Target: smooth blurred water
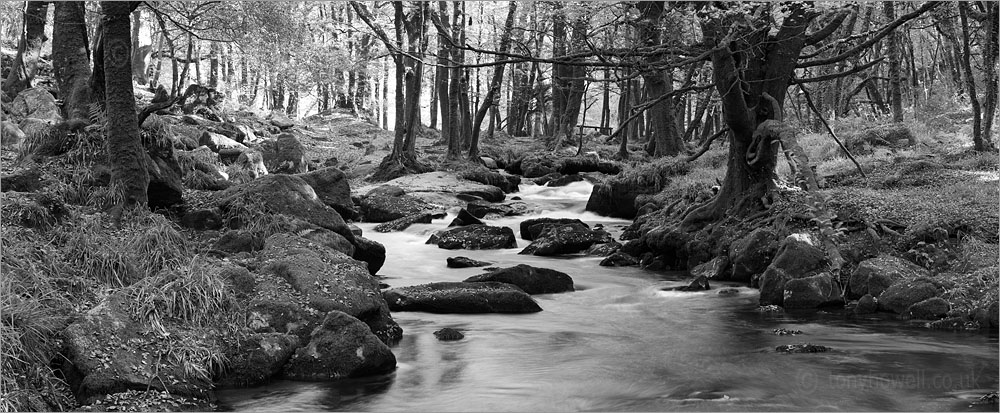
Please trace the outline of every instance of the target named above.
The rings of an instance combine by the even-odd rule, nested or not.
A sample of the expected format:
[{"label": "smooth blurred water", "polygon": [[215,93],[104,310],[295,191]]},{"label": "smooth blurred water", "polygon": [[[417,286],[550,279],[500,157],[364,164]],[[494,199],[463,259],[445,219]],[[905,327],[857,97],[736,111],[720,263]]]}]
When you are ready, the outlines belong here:
[{"label": "smooth blurred water", "polygon": [[[685,285],[684,274],[648,272],[634,268],[601,268],[596,257],[549,258],[516,255],[529,242],[519,239],[519,249],[483,251],[450,251],[424,244],[431,232],[445,228],[453,216],[426,224],[415,225],[403,232],[384,234],[372,231],[373,224],[362,224],[365,236],[383,243],[388,248],[383,281],[394,287],[441,281],[457,281],[481,273],[481,269],[448,269],[445,258],[460,255],[506,267],[522,263],[562,270],[574,278],[577,292],[534,296],[544,311],[525,315],[456,315],[403,312],[392,314],[405,331],[402,341],[392,349],[398,360],[398,370],[386,376],[329,383],[279,381],[257,388],[218,391],[223,407],[235,410],[308,411],[487,411],[836,410],[894,410],[899,411],[996,410],[996,406],[969,406],[978,396],[998,389],[998,341],[996,335],[977,332],[939,332],[883,317],[859,319],[841,312],[770,314],[757,312],[757,291],[741,286],[738,296],[718,296],[719,282],[706,292],[663,292],[664,287]],[[592,185],[579,181],[561,189],[524,185],[518,195],[534,208],[533,215],[488,221],[518,230],[518,223],[533,216],[579,218],[591,224],[602,223],[615,234],[627,223],[582,211]],[[832,347],[832,352],[813,354],[779,354],[773,349],[778,345],[807,342]],[[454,342],[439,342],[431,333],[447,326],[465,331],[466,339]],[[776,336],[771,332],[777,327],[804,331],[802,336]]]}]

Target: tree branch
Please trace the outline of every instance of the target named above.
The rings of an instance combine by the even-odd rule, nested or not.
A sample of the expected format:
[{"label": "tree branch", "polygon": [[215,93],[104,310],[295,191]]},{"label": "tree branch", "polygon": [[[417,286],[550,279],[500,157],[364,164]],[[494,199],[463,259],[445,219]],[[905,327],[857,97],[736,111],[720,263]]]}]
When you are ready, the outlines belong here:
[{"label": "tree branch", "polygon": [[920,8],[910,13],[901,16],[881,30],[871,38],[840,54],[829,58],[808,61],[797,64],[796,68],[803,68],[830,64],[844,60],[859,53],[877,42],[892,32],[898,27],[903,24],[918,17],[924,13],[933,9],[940,5],[942,2],[932,1],[923,4]]}]

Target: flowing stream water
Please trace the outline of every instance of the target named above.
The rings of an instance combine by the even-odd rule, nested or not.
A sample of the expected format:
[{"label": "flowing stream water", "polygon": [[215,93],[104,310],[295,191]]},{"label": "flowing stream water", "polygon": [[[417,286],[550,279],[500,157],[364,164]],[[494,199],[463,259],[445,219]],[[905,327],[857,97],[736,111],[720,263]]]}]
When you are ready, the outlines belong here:
[{"label": "flowing stream water", "polygon": [[[998,340],[995,333],[934,331],[886,317],[856,318],[842,311],[795,313],[758,313],[756,290],[741,286],[736,296],[720,296],[716,291],[727,284],[713,281],[712,290],[701,292],[664,292],[662,288],[685,285],[685,274],[597,266],[601,258],[581,256],[555,258],[516,255],[529,242],[519,239],[517,250],[451,251],[424,244],[431,233],[446,227],[453,215],[429,224],[416,224],[402,232],[384,234],[373,231],[374,224],[362,224],[365,236],[385,244],[388,258],[380,273],[392,288],[441,281],[460,281],[483,270],[445,268],[446,256],[465,256],[504,267],[523,263],[567,272],[575,280],[576,292],[534,296],[544,311],[532,314],[459,315],[399,312],[392,315],[404,330],[403,340],[392,348],[399,366],[395,372],[384,376],[327,383],[277,381],[261,387],[218,391],[219,400],[224,409],[287,411],[480,411],[845,410],[941,411],[946,410],[996,410],[996,405],[971,405],[979,396],[998,389]],[[519,221],[538,216],[579,218],[589,224],[603,224],[617,236],[628,221],[603,217],[582,211],[593,186],[583,181],[559,188],[523,185],[518,195],[536,210],[531,215],[486,221],[490,224],[511,226],[517,234]],[[775,346],[805,342],[832,347],[831,352],[810,354],[777,354]],[[431,333],[446,326],[463,330],[464,340],[440,342]],[[803,335],[777,336],[773,329],[801,330]]]}]

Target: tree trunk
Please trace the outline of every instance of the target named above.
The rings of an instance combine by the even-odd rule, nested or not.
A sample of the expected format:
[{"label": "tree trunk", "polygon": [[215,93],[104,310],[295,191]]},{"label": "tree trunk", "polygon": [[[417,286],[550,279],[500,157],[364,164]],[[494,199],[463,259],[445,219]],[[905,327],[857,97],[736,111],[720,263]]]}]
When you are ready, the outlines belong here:
[{"label": "tree trunk", "polygon": [[[497,56],[492,79],[485,97],[476,113],[474,122],[472,126],[472,135],[468,158],[476,161],[479,157],[479,138],[481,125],[490,108],[495,105],[499,105],[500,88],[503,80],[504,64],[502,62],[503,57]],[[508,15],[505,24],[503,33],[501,36],[499,49],[501,54],[508,53],[510,49],[510,40],[512,28],[517,9],[517,3],[511,0],[508,4]]]},{"label": "tree trunk", "polygon": [[[674,99],[664,99],[648,109],[647,113],[650,124],[649,144],[647,148],[648,153],[654,157],[673,156],[681,152],[683,148],[683,143],[677,129],[674,108]],[[638,4],[641,15],[637,25],[637,32],[642,46],[653,47],[663,44],[659,28],[659,21],[664,9],[664,3],[660,1],[645,1]],[[653,100],[673,91],[672,70],[645,70],[642,75],[644,81],[647,99]],[[646,63],[651,67],[661,57],[653,54]]]},{"label": "tree trunk", "polygon": [[[706,44],[716,47],[711,55],[715,84],[721,100],[724,119],[730,130],[730,144],[726,175],[718,194],[709,202],[687,213],[682,222],[682,227],[689,230],[697,229],[726,215],[743,216],[767,207],[767,198],[775,183],[776,147],[770,143],[773,137],[755,135],[758,126],[770,119],[781,119],[782,103],[794,72],[798,57],[806,42],[805,30],[815,16],[800,5],[792,5],[777,34],[771,36],[766,32],[755,32],[728,46],[717,44],[723,39],[729,27],[717,17],[701,22]],[[737,60],[747,63],[745,67],[737,66]],[[747,90],[740,89],[740,82],[747,84]]]},{"label": "tree trunk", "polygon": [[[461,146],[463,139],[463,128],[462,99],[461,95],[464,89],[462,86],[463,78],[462,68],[458,67],[464,63],[464,51],[460,48],[451,48],[453,63],[456,67],[451,68],[449,76],[449,107],[448,112],[450,120],[448,122],[450,129],[446,157],[450,159],[457,159],[461,157]],[[453,2],[452,27],[452,38],[461,45],[461,37],[465,27],[462,6],[463,2]]]},{"label": "tree trunk", "polygon": [[382,61],[382,85],[381,120],[381,124],[383,129],[388,130],[388,83],[388,70],[385,64],[385,58]]},{"label": "tree trunk", "polygon": [[101,2],[104,15],[102,23],[104,29],[103,42],[103,56],[107,104],[107,122],[106,131],[108,138],[113,180],[121,185],[126,207],[141,206],[147,204],[147,191],[149,179],[145,164],[145,154],[140,140],[132,82],[130,27],[129,18],[131,11],[130,2]]},{"label": "tree trunk", "polygon": [[[568,83],[569,82],[566,65],[559,63],[552,63],[552,105],[554,123],[553,121],[551,125],[556,125],[561,123],[561,116],[565,111],[566,103],[570,87]],[[552,2],[553,12],[552,17],[553,23],[552,38],[553,50],[552,55],[553,59],[558,59],[567,54],[567,40],[566,17],[561,3]],[[545,132],[547,135],[554,136],[558,133],[555,128],[546,127]]]},{"label": "tree trunk", "polygon": [[31,83],[37,71],[37,65],[43,45],[48,39],[44,32],[47,16],[48,2],[34,1],[27,1],[23,13],[24,19],[23,30],[18,46],[18,51],[7,77],[2,86],[2,90],[12,99],[23,90],[31,87]]},{"label": "tree trunk", "polygon": [[88,83],[91,75],[90,54],[85,18],[85,2],[56,2],[54,12],[52,54],[54,74],[57,82],[60,98],[64,100],[63,110],[65,119],[89,119],[89,106],[91,99],[91,91]]},{"label": "tree trunk", "polygon": [[209,78],[208,85],[212,88],[217,88],[219,83],[219,78],[220,64],[219,60],[220,50],[219,45],[215,42],[210,42],[210,59]]},{"label": "tree trunk", "polygon": [[993,150],[993,146],[988,137],[984,137],[983,132],[982,108],[976,91],[975,78],[972,70],[970,45],[971,41],[970,27],[968,22],[969,6],[968,2],[958,2],[962,31],[962,64],[965,75],[966,86],[973,113],[973,135],[974,149],[977,151],[986,151]]},{"label": "tree trunk", "polygon": [[138,85],[146,85],[149,80],[146,71],[145,59],[151,51],[151,45],[144,46],[140,46],[139,34],[141,29],[142,19],[140,10],[136,10],[132,14],[133,23],[132,28],[132,54],[131,58],[133,75]]},{"label": "tree trunk", "polygon": [[1000,52],[1000,3],[994,2],[989,2],[985,23],[987,29],[983,49],[983,55],[985,83],[985,93],[982,116],[983,120],[982,135],[984,141],[992,146],[992,133],[993,121],[996,114],[1000,92],[1000,74],[997,65]]},{"label": "tree trunk", "polygon": [[[888,61],[889,65],[889,98],[893,122],[899,123],[903,122],[902,98],[901,85],[901,57],[899,36],[898,31],[894,31],[887,36]],[[884,1],[883,6],[885,15],[888,21],[892,21],[896,19],[895,12],[894,2],[890,1]]]},{"label": "tree trunk", "polygon": [[[438,102],[440,106],[441,126],[440,130],[441,134],[441,141],[449,145],[450,150],[451,144],[452,122],[450,108],[451,110],[451,97],[449,89],[449,69],[444,66],[449,63],[451,51],[447,44],[447,39],[443,34],[439,34],[438,39],[438,57],[437,61],[439,66],[436,69],[436,82],[434,88],[437,92]],[[447,6],[447,1],[439,1],[439,7],[442,24],[445,30],[449,29]]]}]

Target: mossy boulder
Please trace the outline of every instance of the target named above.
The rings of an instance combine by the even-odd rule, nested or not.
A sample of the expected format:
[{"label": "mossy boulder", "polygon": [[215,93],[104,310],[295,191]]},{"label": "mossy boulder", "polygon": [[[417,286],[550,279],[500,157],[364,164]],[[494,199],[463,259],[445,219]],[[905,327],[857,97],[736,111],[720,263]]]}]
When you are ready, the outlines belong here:
[{"label": "mossy boulder", "polygon": [[550,269],[535,267],[523,264],[512,267],[504,268],[468,278],[462,282],[500,282],[514,285],[531,295],[557,293],[574,291],[573,279],[566,273]]},{"label": "mossy boulder", "polygon": [[516,240],[512,230],[507,227],[498,227],[480,224],[474,224],[451,229],[434,234],[428,239],[427,244],[434,244],[443,249],[470,249],[474,250],[516,248]]},{"label": "mossy boulder", "polygon": [[297,349],[284,368],[283,377],[294,380],[321,381],[382,374],[394,371],[396,364],[396,359],[386,344],[379,340],[363,322],[343,312],[331,311],[311,333],[307,344]]},{"label": "mossy boulder", "polygon": [[537,303],[526,293],[514,285],[496,282],[440,282],[386,290],[383,294],[392,311],[417,311],[435,313],[531,313],[541,311]]}]

